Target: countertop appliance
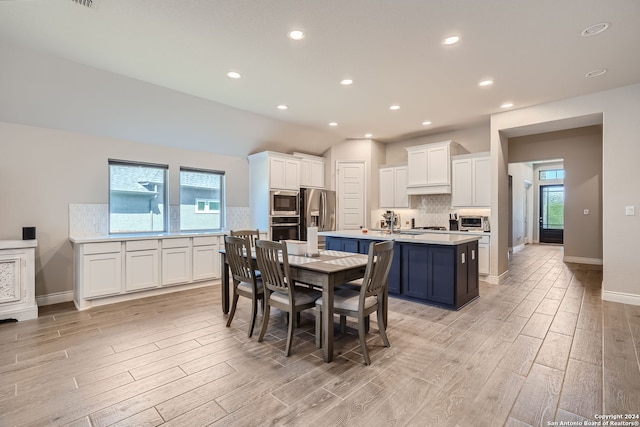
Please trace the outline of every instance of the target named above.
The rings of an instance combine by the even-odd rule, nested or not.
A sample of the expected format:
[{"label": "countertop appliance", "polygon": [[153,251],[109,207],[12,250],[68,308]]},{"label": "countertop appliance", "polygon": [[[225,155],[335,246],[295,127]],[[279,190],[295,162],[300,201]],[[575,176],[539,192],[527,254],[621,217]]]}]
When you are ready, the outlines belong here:
[{"label": "countertop appliance", "polygon": [[459,229],[462,231],[471,231],[490,232],[490,225],[488,216],[463,216],[465,215],[459,217]]},{"label": "countertop appliance", "polygon": [[401,222],[400,220],[400,216],[393,211],[388,210],[383,214],[384,222],[384,228],[389,230],[393,232],[399,231]]},{"label": "countertop appliance", "polygon": [[[319,231],[332,231],[336,230],[337,217],[336,200],[336,195],[335,191],[321,189],[307,188],[301,188],[299,194],[300,218],[300,240],[307,240],[307,227],[313,226],[317,226]],[[318,249],[324,249],[326,240],[324,236],[318,236]]]},{"label": "countertop appliance", "polygon": [[270,204],[270,216],[299,216],[299,194],[297,191],[277,190],[271,190],[269,202]]}]

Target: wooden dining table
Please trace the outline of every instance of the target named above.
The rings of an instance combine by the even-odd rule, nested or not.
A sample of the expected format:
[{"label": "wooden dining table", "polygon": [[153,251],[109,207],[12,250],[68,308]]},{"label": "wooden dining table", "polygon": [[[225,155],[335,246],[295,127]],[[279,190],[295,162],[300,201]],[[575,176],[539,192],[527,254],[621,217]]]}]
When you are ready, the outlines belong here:
[{"label": "wooden dining table", "polygon": [[[288,259],[292,278],[297,282],[314,286],[322,290],[323,311],[327,314],[322,316],[322,346],[323,358],[325,362],[331,362],[333,358],[333,341],[334,335],[333,316],[334,290],[336,286],[363,277],[368,259],[366,255],[330,250],[320,250],[320,257],[308,257],[297,255],[288,255]],[[221,289],[222,297],[222,310],[225,315],[229,312],[230,289],[229,270],[224,248],[221,252],[221,261],[222,283]],[[252,256],[255,260],[255,250],[252,250]]]}]

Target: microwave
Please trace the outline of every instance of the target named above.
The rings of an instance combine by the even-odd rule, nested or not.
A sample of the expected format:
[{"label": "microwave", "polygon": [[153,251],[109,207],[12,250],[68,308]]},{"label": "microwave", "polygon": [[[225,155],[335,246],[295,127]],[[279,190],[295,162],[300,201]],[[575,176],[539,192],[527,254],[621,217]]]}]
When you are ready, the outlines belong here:
[{"label": "microwave", "polygon": [[463,231],[473,231],[490,232],[489,216],[460,216],[459,229]]},{"label": "microwave", "polygon": [[272,190],[270,193],[270,216],[295,216],[299,215],[299,191]]}]

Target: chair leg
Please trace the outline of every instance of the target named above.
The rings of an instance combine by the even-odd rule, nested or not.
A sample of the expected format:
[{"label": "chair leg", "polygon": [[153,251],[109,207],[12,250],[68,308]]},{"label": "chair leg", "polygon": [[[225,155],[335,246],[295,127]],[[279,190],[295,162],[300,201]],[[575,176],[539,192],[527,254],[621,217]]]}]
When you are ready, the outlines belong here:
[{"label": "chair leg", "polygon": [[365,318],[365,332],[368,333],[369,333],[370,327],[370,317],[368,314]]},{"label": "chair leg", "polygon": [[258,302],[257,298],[252,298],[252,303],[251,318],[248,332],[248,336],[249,338],[252,336],[255,325],[257,313],[257,308]]},{"label": "chair leg", "polygon": [[[290,354],[291,346],[293,337],[294,323],[291,318],[288,327],[288,332],[286,346],[285,351],[285,355],[287,358]],[[292,318],[296,316],[292,313],[289,314]]]},{"label": "chair leg", "polygon": [[265,313],[264,311],[262,326],[260,334],[258,340],[258,342],[262,342],[267,329],[270,315],[270,305],[266,304],[265,305]]},{"label": "chair leg", "polygon": [[380,332],[380,334],[386,347],[390,347],[390,344],[388,338],[386,334],[386,328],[384,312],[384,308],[380,305],[378,305],[377,314],[378,324],[378,328]]},{"label": "chair leg", "polygon": [[228,318],[227,322],[226,327],[230,327],[233,318],[235,314],[236,309],[238,300],[239,299],[239,295],[234,293],[232,304]]},{"label": "chair leg", "polygon": [[347,323],[346,316],[342,315],[340,315],[340,331],[342,334],[346,333],[346,325]]},{"label": "chair leg", "polygon": [[322,316],[321,305],[317,304],[315,308],[316,312],[315,313],[315,340],[317,348],[322,348]]},{"label": "chair leg", "polygon": [[365,322],[364,316],[358,316],[358,330],[361,349],[363,354],[364,360],[365,365],[370,365],[370,360],[368,352],[366,345],[366,341]]}]

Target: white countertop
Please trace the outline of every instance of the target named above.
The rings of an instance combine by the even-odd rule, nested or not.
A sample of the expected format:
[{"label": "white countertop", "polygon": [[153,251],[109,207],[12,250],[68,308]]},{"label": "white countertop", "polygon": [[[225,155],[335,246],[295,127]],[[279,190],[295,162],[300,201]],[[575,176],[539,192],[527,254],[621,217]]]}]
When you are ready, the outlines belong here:
[{"label": "white countertop", "polygon": [[459,232],[430,232],[415,234],[388,233],[381,231],[369,231],[365,234],[360,230],[344,230],[342,231],[335,231],[319,232],[318,234],[322,236],[379,240],[391,240],[408,243],[447,245],[457,245],[480,240],[483,234],[479,233]]},{"label": "white countertop", "polygon": [[37,247],[37,240],[0,240],[0,250],[9,249],[14,249],[33,248]]},{"label": "white countertop", "polygon": [[85,236],[75,237],[70,235],[69,239],[73,244],[77,243],[81,244],[86,243],[116,241],[125,241],[140,240],[161,239],[180,238],[189,237],[218,236],[226,234],[229,234],[229,231],[218,231],[216,232],[195,232],[161,233],[146,233],[142,234],[138,233],[132,234],[119,234],[105,235]]}]

